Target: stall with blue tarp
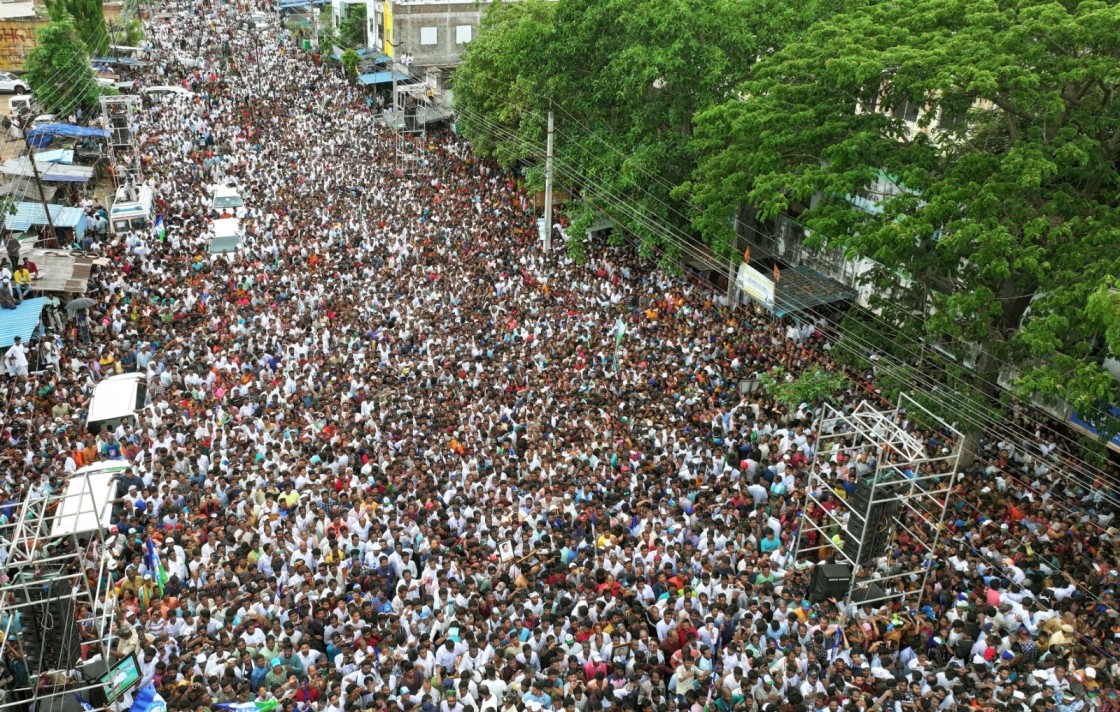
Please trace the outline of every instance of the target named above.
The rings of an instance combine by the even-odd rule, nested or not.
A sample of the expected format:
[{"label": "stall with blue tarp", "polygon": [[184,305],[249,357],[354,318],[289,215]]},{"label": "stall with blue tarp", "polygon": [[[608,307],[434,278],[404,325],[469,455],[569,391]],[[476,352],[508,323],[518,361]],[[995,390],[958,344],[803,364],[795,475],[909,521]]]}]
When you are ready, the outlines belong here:
[{"label": "stall with blue tarp", "polygon": [[[364,85],[372,85],[388,83],[392,83],[394,72],[387,70],[385,71],[379,71],[358,76],[358,81]],[[405,82],[410,79],[407,75],[398,71],[396,77],[398,82]]]},{"label": "stall with blue tarp", "polygon": [[66,123],[51,123],[37,126],[27,130],[27,139],[32,146],[40,147],[50,142],[54,137],[77,138],[92,138],[108,139],[110,135],[108,128],[82,126]]},{"label": "stall with blue tarp", "polygon": [[[41,202],[16,202],[15,207],[15,214],[5,215],[5,226],[8,230],[16,232],[25,232],[32,226],[43,226],[48,224]],[[50,209],[51,221],[56,228],[74,229],[76,239],[80,242],[88,226],[88,220],[84,211],[80,208],[48,204]]]},{"label": "stall with blue tarp", "polygon": [[0,348],[6,348],[12,346],[17,336],[25,343],[29,341],[40,323],[41,313],[47,302],[46,297],[26,298],[14,309],[0,309]]}]

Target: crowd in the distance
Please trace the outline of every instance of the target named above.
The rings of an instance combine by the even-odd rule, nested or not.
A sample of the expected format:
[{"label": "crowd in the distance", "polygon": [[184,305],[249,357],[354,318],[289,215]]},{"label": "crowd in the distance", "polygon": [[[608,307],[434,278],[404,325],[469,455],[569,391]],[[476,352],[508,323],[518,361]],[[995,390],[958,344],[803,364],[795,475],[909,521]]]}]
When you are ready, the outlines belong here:
[{"label": "crowd in the distance", "polygon": [[[671,277],[626,249],[590,244],[587,265],[541,251],[531,205],[514,180],[449,132],[430,133],[419,170],[398,174],[393,137],[371,114],[365,91],[296,48],[271,7],[265,28],[251,28],[247,2],[185,3],[149,27],[156,58],[143,83],[180,83],[194,94],[146,104],[140,123],[141,159],[168,231],[98,245],[112,262],[93,276],[89,346],[69,331],[47,335],[57,358],[31,356],[32,380],[17,374],[4,387],[6,523],[23,497],[59,491],[75,470],[108,457],[134,464],[119,481],[118,522],[102,555],[111,557],[112,655],[136,654],[144,677],[175,710],[205,710],[220,702],[254,702],[287,710],[740,710],[1116,710],[1118,543],[1113,469],[1094,481],[1042,433],[1016,439],[1008,428],[984,438],[981,458],[961,476],[920,609],[807,601],[808,568],[792,560],[808,469],[830,459],[838,498],[874,466],[872,449],[850,460],[816,452],[810,404],[788,410],[763,392],[743,393],[739,383],[778,365],[792,374],[813,363],[832,368],[823,332],[792,330],[749,306],[730,313],[704,288]],[[138,420],[92,435],[83,426],[89,395],[99,379],[130,369],[146,374],[153,404]],[[237,187],[247,202],[245,245],[233,255],[207,251],[208,186]],[[887,570],[918,549],[903,535],[873,568]],[[872,393],[855,380],[839,404],[850,407]],[[169,578],[164,582],[147,551],[150,539]],[[86,629],[85,652],[93,653],[98,631]],[[939,449],[941,433],[915,433]],[[821,540],[820,562],[836,554]]]}]

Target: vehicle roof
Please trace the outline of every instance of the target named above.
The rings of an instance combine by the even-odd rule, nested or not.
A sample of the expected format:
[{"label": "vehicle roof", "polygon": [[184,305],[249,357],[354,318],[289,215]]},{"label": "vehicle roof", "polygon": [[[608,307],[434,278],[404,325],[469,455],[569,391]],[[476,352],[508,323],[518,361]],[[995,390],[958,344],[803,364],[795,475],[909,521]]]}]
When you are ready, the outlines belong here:
[{"label": "vehicle roof", "polygon": [[94,390],[87,416],[87,422],[96,422],[124,417],[134,413],[136,404],[136,392],[140,381],[144,376],[138,373],[131,373],[109,377],[98,383]]},{"label": "vehicle roof", "polygon": [[211,230],[215,238],[240,237],[241,233],[239,219],[235,218],[220,218],[212,221]]}]

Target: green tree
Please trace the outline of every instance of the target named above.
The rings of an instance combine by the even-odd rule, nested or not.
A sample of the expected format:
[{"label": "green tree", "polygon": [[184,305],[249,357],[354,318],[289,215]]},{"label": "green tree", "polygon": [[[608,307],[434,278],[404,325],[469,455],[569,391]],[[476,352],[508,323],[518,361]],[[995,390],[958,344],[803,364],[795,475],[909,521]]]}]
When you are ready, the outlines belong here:
[{"label": "green tree", "polygon": [[354,47],[365,47],[367,43],[367,10],[365,5],[350,4],[339,27],[339,34],[342,40],[346,45]]},{"label": "green tree", "polygon": [[340,58],[344,73],[347,77],[352,79],[357,76],[357,68],[361,58],[353,48],[347,48],[342,54]]},{"label": "green tree", "polygon": [[820,369],[806,370],[795,376],[788,376],[784,369],[777,367],[770,372],[760,375],[760,382],[768,393],[778,402],[793,410],[797,409],[801,403],[808,403],[814,410],[817,404],[829,402],[852,384],[844,374],[831,373]]},{"label": "green tree", "polygon": [[326,63],[332,56],[334,48],[337,41],[336,36],[329,26],[320,26],[319,31],[318,51],[322,61]]},{"label": "green tree", "polygon": [[484,18],[480,34],[470,45],[454,79],[456,110],[465,132],[477,148],[507,164],[526,159],[539,163],[548,110],[554,110],[556,129],[555,156],[557,183],[574,189],[579,197],[567,210],[586,221],[596,210],[606,212],[649,248],[665,249],[672,256],[678,247],[666,230],[690,230],[686,202],[673,196],[673,188],[688,177],[694,166],[691,148],[694,116],[731,96],[757,56],[783,43],[786,36],[804,26],[819,3],[781,3],[764,0],[668,0],[656,3],[610,0],[590,3],[579,0],[528,0],[516,3],[494,3]]},{"label": "green tree", "polygon": [[86,49],[91,56],[102,56],[108,48],[109,40],[103,8],[102,0],[46,0],[46,6],[52,21],[58,21],[67,16],[73,18],[77,34],[85,44]]},{"label": "green tree", "polygon": [[85,46],[77,34],[73,19],[65,17],[37,30],[37,46],[30,52],[26,62],[26,78],[31,87],[34,100],[46,111],[65,116],[79,107],[88,111],[96,105],[100,91],[92,72]]},{"label": "green tree", "polygon": [[[882,267],[869,273],[881,319],[900,331],[913,352],[918,337],[951,353],[962,367],[955,374],[964,390],[994,404],[999,374],[1011,363],[1019,393],[1072,404],[1079,411],[1120,395],[1117,382],[1101,368],[1103,323],[1087,314],[1089,299],[1120,266],[1117,164],[1120,155],[1120,10],[1114,3],[1041,0],[915,0],[904,3],[871,0],[827,18],[759,64],[736,98],[706,112],[699,120],[697,148],[701,156],[690,194],[700,214],[694,224],[714,240],[733,229],[729,217],[747,201],[764,220],[792,214],[810,231],[809,245],[834,247],[875,261]],[[870,185],[894,184],[888,195],[868,195]],[[917,129],[902,119],[917,110]]]}]

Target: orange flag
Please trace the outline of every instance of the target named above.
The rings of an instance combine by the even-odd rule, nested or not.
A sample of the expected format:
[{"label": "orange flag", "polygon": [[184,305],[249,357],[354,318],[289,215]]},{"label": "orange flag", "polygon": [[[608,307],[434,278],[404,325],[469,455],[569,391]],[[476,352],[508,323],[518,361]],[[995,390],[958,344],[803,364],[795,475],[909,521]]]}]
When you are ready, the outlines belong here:
[{"label": "orange flag", "polygon": [[777,265],[774,265],[773,270],[774,282],[777,283],[780,281],[780,271]]},{"label": "orange flag", "polygon": [[744,264],[749,264],[750,260],[750,249],[748,246],[744,251],[742,260]]}]

